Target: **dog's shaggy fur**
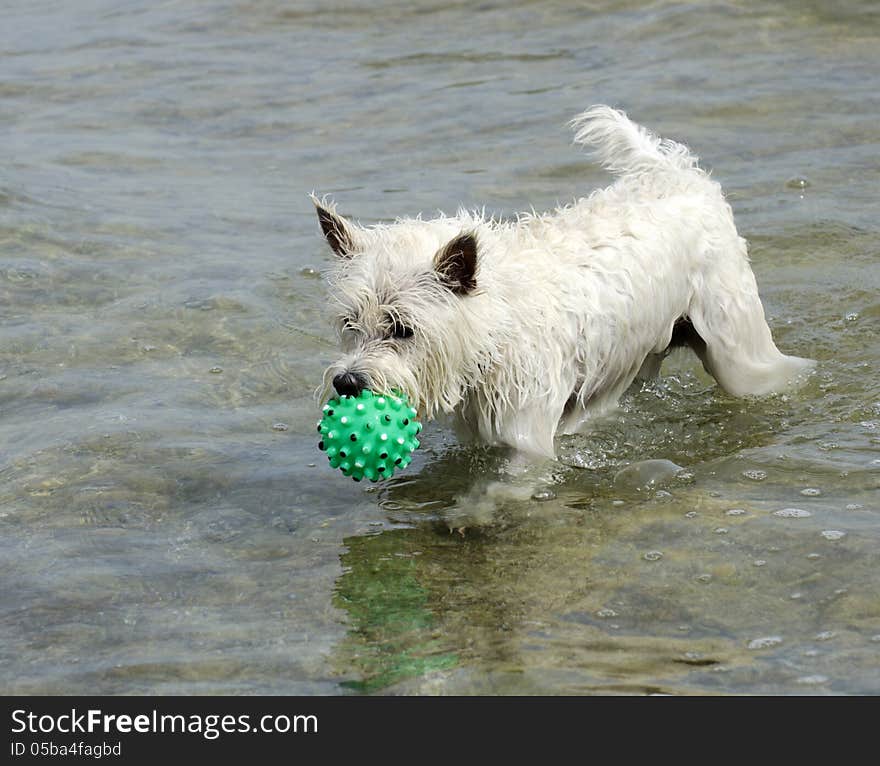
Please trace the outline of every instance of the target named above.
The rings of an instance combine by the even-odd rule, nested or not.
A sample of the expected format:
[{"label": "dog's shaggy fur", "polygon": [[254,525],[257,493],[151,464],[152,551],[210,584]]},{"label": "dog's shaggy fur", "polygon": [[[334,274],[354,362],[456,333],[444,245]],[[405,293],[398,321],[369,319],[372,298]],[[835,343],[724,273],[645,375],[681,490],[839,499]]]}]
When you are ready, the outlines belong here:
[{"label": "dog's shaggy fur", "polygon": [[332,203],[313,197],[324,234],[337,257],[331,281],[344,355],[326,371],[322,393],[399,389],[429,418],[445,413],[481,442],[509,445],[528,455],[554,457],[554,435],[584,430],[591,416],[611,407],[636,378],[653,376],[670,347],[685,342],[695,350],[707,371],[732,395],[764,394],[784,389],[812,367],[812,361],[782,354],[772,340],[747,254],[746,242],[737,235],[731,210],[719,188],[684,145],[656,137],[609,106],[594,106],[574,119],[575,141],[591,148],[596,158],[619,179],[613,185],[546,215],[525,214],[506,224],[464,211],[430,220],[408,219],[366,228],[338,216]]}]

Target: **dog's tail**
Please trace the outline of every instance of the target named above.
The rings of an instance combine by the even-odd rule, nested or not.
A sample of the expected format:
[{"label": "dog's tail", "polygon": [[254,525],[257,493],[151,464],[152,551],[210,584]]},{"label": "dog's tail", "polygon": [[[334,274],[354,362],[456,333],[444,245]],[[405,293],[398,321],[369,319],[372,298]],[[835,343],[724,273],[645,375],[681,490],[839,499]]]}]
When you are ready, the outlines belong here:
[{"label": "dog's tail", "polygon": [[679,171],[692,169],[701,172],[697,166],[698,159],[682,144],[656,136],[643,127],[632,122],[623,112],[604,105],[594,105],[569,122],[575,132],[574,141],[587,147],[602,166],[615,175],[626,175],[653,172],[665,169]]}]

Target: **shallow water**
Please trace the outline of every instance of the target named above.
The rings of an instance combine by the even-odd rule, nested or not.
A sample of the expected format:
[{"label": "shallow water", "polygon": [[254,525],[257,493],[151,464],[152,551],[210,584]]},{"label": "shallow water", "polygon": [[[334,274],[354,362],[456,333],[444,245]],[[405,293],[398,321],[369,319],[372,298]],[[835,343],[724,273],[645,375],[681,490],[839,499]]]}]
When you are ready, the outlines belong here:
[{"label": "shallow water", "polygon": [[[880,242],[876,204],[880,167],[880,15],[871,2],[484,2],[187,2],[152,4],[97,0],[72,4],[13,2],[0,27],[0,579],[0,692],[8,693],[543,693],[880,693],[880,383]],[[437,425],[429,426],[411,468],[382,487],[363,487],[332,473],[315,447],[313,391],[334,351],[321,271],[330,263],[306,192],[330,193],[362,222],[481,204],[500,216],[581,196],[607,180],[571,147],[565,121],[595,101],[620,105],[639,121],[690,144],[725,187],[750,250],[773,332],[784,351],[819,359],[820,370],[801,392],[754,402],[727,398],[686,355],[671,360],[663,380],[634,393],[590,436],[564,439],[552,493],[503,505],[490,521],[450,534],[454,496],[498,472],[500,454],[463,447]]]}]

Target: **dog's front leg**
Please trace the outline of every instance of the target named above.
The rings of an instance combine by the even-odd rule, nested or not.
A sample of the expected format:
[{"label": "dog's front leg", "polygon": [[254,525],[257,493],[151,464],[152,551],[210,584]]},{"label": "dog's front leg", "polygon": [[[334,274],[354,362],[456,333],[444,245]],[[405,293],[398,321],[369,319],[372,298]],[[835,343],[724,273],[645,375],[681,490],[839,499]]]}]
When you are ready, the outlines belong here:
[{"label": "dog's front leg", "polygon": [[555,480],[554,469],[558,465],[555,459],[513,450],[502,465],[501,476],[490,480],[478,480],[467,491],[456,497],[455,505],[446,514],[446,520],[450,530],[463,534],[469,528],[491,525],[501,510],[553,495],[548,490]]}]

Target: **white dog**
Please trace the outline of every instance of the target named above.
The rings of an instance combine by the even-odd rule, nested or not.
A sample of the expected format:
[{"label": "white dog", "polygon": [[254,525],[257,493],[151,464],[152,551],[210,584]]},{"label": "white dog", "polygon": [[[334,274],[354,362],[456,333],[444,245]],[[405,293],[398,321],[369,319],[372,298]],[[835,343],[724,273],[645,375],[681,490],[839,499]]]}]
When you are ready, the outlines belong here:
[{"label": "white dog", "polygon": [[684,145],[657,138],[609,106],[593,106],[572,121],[578,143],[591,147],[598,160],[619,179],[611,186],[545,215],[525,214],[506,224],[464,211],[430,220],[408,219],[366,228],[341,218],[331,203],[313,197],[323,232],[337,259],[331,281],[344,355],[326,371],[322,393],[357,394],[361,389],[402,390],[426,418],[449,414],[458,427],[484,443],[508,445],[530,457],[554,457],[554,435],[583,431],[592,417],[610,408],[637,377],[653,377],[671,346],[689,344],[720,385],[732,395],[759,395],[787,388],[812,367],[813,361],[781,354],[773,342],[747,256],[746,242],[739,237],[719,184],[710,179]]}]

